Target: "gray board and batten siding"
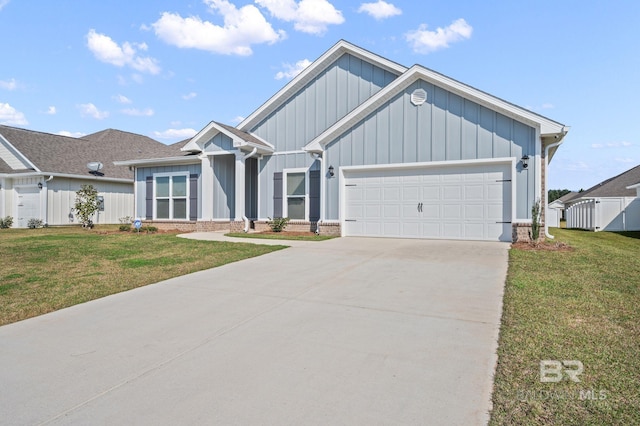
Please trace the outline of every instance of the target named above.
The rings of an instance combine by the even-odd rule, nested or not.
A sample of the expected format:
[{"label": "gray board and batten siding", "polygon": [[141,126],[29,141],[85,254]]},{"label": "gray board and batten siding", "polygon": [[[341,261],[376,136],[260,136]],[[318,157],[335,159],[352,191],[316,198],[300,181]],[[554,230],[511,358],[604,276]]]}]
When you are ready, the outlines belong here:
[{"label": "gray board and batten siding", "polygon": [[[536,133],[535,129],[425,81],[418,80],[379,107],[360,122],[326,145],[324,157],[327,167],[366,165],[401,164],[420,162],[466,160],[514,157],[518,159],[524,154],[535,156]],[[536,171],[535,166],[523,170],[519,165],[513,177],[516,185],[516,219],[529,219],[531,207],[534,202]],[[326,220],[339,220],[339,183],[337,177],[327,180],[326,191],[327,208]],[[410,102],[411,94],[418,87],[427,91],[427,101],[418,107]]]},{"label": "gray board and batten siding", "polygon": [[275,145],[277,151],[292,151],[299,150],[314,138],[330,127],[347,114],[397,78],[397,75],[349,54],[344,54],[278,108],[250,130],[251,133]]}]

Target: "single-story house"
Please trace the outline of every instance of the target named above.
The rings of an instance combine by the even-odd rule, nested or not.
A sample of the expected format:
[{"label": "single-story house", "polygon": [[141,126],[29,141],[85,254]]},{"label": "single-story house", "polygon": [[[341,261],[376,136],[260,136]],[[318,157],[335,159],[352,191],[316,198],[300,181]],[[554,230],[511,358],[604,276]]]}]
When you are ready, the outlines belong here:
[{"label": "single-story house", "polygon": [[621,174],[606,180],[580,193],[565,203],[567,223],[567,228],[573,228],[597,231],[633,231],[640,230],[640,201],[638,187],[640,180],[640,165]]},{"label": "single-story house", "polygon": [[419,65],[406,67],[347,42],[339,41],[235,127],[212,121],[182,147],[183,156],[116,162],[135,168],[136,216],[167,226],[206,230],[229,228],[233,230],[266,229],[269,218],[290,217],[289,229],[302,229],[345,236],[399,237],[509,241],[527,237],[532,221],[531,208],[540,199],[544,212],[546,186],[545,171],[548,163],[569,129],[564,125]]},{"label": "single-story house", "polygon": [[179,147],[167,146],[146,136],[110,129],[79,138],[74,138],[0,125],[0,217],[12,216],[14,220],[13,227],[26,228],[30,219],[37,219],[48,225],[65,225],[79,223],[73,212],[76,194],[83,184],[92,184],[96,189],[103,202],[94,218],[94,223],[119,223],[119,218],[134,215],[134,197],[133,170],[112,164],[115,160],[164,155],[179,151]]},{"label": "single-story house", "polygon": [[560,227],[560,220],[566,220],[565,213],[565,203],[566,203],[578,195],[580,193],[572,191],[559,198],[547,204],[546,220],[547,226],[552,227]]}]

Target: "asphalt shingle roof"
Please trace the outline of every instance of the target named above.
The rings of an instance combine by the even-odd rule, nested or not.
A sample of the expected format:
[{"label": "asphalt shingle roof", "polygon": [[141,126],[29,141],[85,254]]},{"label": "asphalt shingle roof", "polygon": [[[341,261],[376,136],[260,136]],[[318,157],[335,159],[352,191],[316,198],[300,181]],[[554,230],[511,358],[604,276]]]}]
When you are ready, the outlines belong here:
[{"label": "asphalt shingle roof", "polygon": [[592,197],[618,197],[622,196],[631,197],[636,197],[636,189],[627,189],[627,186],[635,185],[635,184],[640,183],[640,165],[639,165],[616,176],[599,183],[596,185],[578,194],[575,198]]},{"label": "asphalt shingle roof", "polygon": [[[90,176],[87,163],[97,161],[103,163],[102,176],[108,178],[133,179],[133,173],[126,167],[113,165],[113,161],[149,158],[160,158],[185,155],[174,145],[168,146],[151,138],[145,136],[113,129],[109,129],[79,138],[75,138],[23,129],[0,125],[0,134],[7,140],[42,172]],[[12,170],[4,161],[0,161],[0,172],[9,173],[17,173],[22,171]]]}]

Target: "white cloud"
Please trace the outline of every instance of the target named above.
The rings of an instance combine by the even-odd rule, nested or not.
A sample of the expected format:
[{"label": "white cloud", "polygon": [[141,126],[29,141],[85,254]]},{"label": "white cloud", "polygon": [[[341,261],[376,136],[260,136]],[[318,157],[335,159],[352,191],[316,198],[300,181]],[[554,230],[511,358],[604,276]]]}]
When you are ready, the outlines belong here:
[{"label": "white cloud", "polygon": [[360,13],[366,13],[368,14],[377,20],[380,20],[395,16],[402,14],[402,10],[390,3],[388,3],[382,0],[379,0],[375,3],[362,3],[357,11]]},{"label": "white cloud", "polygon": [[130,99],[125,96],[121,94],[119,94],[114,96],[113,95],[113,99],[122,104],[131,104],[132,102]]},{"label": "white cloud", "polygon": [[458,42],[471,37],[473,28],[462,18],[455,21],[450,25],[444,28],[439,27],[434,31],[429,31],[426,24],[420,25],[418,29],[405,34],[405,38],[416,53],[421,53],[425,54],[449,47],[451,43]]},{"label": "white cloud", "polygon": [[186,128],[182,129],[170,129],[163,131],[154,131],[153,133],[156,138],[163,139],[185,139],[190,138],[196,135],[197,131],[191,128]]},{"label": "white cloud", "polygon": [[129,109],[125,109],[121,110],[122,113],[127,115],[134,116],[145,116],[149,117],[154,115],[154,110],[149,108],[142,110],[141,110],[134,108],[127,108]]},{"label": "white cloud", "polygon": [[626,164],[633,163],[637,163],[637,160],[632,158],[616,158],[615,161],[621,163]]},{"label": "white cloud", "polygon": [[237,116],[230,121],[234,124],[238,124],[245,120],[245,117],[241,116]]},{"label": "white cloud", "polygon": [[6,6],[9,2],[11,0],[0,0],[0,10],[2,10],[4,6]]},{"label": "white cloud", "polygon": [[294,22],[294,28],[298,31],[307,33],[320,35],[326,33],[328,25],[338,25],[344,23],[345,20],[341,11],[336,9],[328,0],[302,0],[298,2],[291,0],[255,0],[255,3],[267,9],[271,15],[281,20],[288,22]]},{"label": "white cloud", "polygon": [[275,79],[279,80],[284,79],[291,79],[298,75],[301,72],[312,63],[307,59],[297,61],[294,65],[287,63],[282,64],[284,69],[285,67],[285,71],[281,71],[276,74]]},{"label": "white cloud", "polygon": [[51,115],[55,115],[57,112],[57,110],[55,106],[49,106],[46,112],[46,114]]},{"label": "white cloud", "polygon": [[22,112],[18,111],[8,103],[0,103],[0,124],[9,125],[27,125],[28,122],[25,116]]},{"label": "white cloud", "polygon": [[197,95],[197,93],[193,92],[191,92],[181,97],[185,100],[189,100],[195,98]]},{"label": "white cloud", "polygon": [[599,143],[595,143],[591,144],[591,147],[595,149],[610,148],[624,148],[633,146],[634,144],[630,142],[626,141],[623,141],[619,142],[610,142],[605,144]]},{"label": "white cloud", "polygon": [[87,35],[87,46],[98,60],[120,67],[128,66],[138,71],[153,74],[157,74],[161,71],[156,59],[149,57],[143,57],[138,55],[138,51],[146,51],[148,46],[144,43],[133,43],[125,42],[120,46],[107,35],[96,33],[95,29],[91,29]]},{"label": "white cloud", "polygon": [[169,44],[182,48],[193,48],[221,54],[247,56],[252,54],[252,45],[265,43],[272,44],[282,40],[287,36],[282,30],[276,32],[266,20],[258,8],[252,5],[246,5],[238,9],[232,4],[225,0],[205,0],[206,4],[214,11],[223,16],[224,24],[220,26],[203,20],[196,16],[184,18],[178,14],[165,12],[158,21],[152,24],[156,35],[162,40]]},{"label": "white cloud", "polygon": [[0,88],[11,91],[17,89],[19,85],[17,81],[13,78],[11,79],[6,81],[2,80],[0,80]]},{"label": "white cloud", "polygon": [[552,109],[556,107],[553,104],[549,103],[543,103],[541,107],[541,109]]},{"label": "white cloud", "polygon": [[58,132],[58,135],[76,138],[79,138],[84,136],[87,134],[80,132],[72,132],[63,130]]},{"label": "white cloud", "polygon": [[565,166],[564,167],[565,170],[570,171],[586,171],[590,169],[590,166],[586,163],[582,161],[578,161],[576,162],[570,163]]},{"label": "white cloud", "polygon": [[109,111],[100,111],[92,102],[87,104],[83,104],[77,105],[80,111],[82,116],[89,116],[99,120],[109,117]]}]

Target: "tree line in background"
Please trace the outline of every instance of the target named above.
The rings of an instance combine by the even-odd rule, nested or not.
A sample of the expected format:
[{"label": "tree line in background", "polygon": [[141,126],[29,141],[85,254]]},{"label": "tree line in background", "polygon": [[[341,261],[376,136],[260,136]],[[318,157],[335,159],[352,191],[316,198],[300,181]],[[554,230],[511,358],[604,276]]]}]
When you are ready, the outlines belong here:
[{"label": "tree line in background", "polygon": [[[550,203],[554,201],[571,192],[573,191],[566,189],[552,189],[548,191],[548,203]],[[584,191],[585,190],[581,189],[580,188],[579,193]]]}]

